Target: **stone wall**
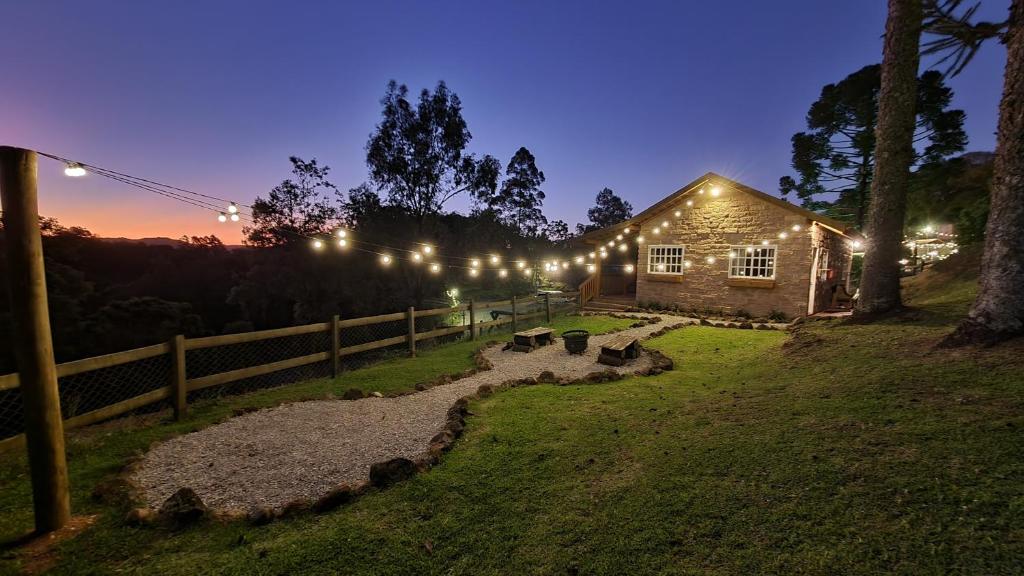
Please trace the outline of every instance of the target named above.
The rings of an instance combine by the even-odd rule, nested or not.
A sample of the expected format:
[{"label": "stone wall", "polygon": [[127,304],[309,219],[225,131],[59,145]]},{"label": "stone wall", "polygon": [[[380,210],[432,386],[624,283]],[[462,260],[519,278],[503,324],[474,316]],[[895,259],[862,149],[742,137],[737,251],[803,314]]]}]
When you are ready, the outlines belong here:
[{"label": "stone wall", "polygon": [[[824,273],[816,274],[815,287],[815,304],[814,311],[824,310],[831,306],[834,290],[837,285],[849,287],[848,283],[853,250],[849,240],[829,229],[819,226],[815,226],[811,235],[812,249],[812,257],[820,257],[823,250],[828,250],[827,269]],[[813,250],[818,250],[816,255]]]},{"label": "stone wall", "polygon": [[[643,224],[638,232],[645,240],[638,257],[637,300],[641,303],[654,302],[697,310],[712,310],[732,314],[742,309],[758,317],[778,310],[791,318],[807,315],[813,239],[820,227],[814,225],[805,217],[737,190],[722,187],[721,196],[713,198],[709,190],[702,194],[694,192]],[[731,280],[728,275],[730,246],[760,246],[764,240],[777,247],[774,280]],[[647,272],[648,245],[678,244],[686,246],[685,259],[691,263],[682,276],[655,275]],[[802,227],[798,233],[792,230],[794,224]],[[784,240],[778,237],[783,230],[788,235]],[[707,263],[708,256],[715,257],[715,263]],[[693,206],[686,206],[686,199],[692,200]],[[661,229],[658,235],[653,231],[656,227]],[[667,230],[662,222],[668,222]]]}]

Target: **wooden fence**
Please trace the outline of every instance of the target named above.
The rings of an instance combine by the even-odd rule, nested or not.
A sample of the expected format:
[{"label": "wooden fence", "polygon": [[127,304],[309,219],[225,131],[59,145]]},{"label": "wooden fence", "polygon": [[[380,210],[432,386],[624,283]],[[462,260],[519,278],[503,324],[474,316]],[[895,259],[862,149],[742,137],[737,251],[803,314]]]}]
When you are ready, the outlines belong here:
[{"label": "wooden fence", "polygon": [[[336,316],[327,322],[260,331],[194,338],[175,336],[168,342],[122,352],[57,364],[58,379],[66,378],[156,358],[169,362],[169,369],[161,372],[167,379],[166,383],[140,394],[64,418],[64,429],[81,427],[125,414],[146,406],[166,401],[170,403],[177,420],[187,414],[189,394],[234,382],[317,363],[329,363],[331,378],[339,375],[343,358],[370,351],[401,346],[413,357],[416,353],[417,342],[453,336],[466,336],[475,339],[485,330],[509,326],[514,333],[522,322],[543,317],[548,323],[559,309],[579,308],[579,292],[556,294],[557,302],[549,295],[480,303],[469,302],[458,306],[420,310],[410,307],[406,311],[367,317],[342,319]],[[189,378],[188,352],[225,347],[289,337],[314,334],[328,336],[326,349],[274,361]],[[403,333],[374,340],[342,346],[342,336],[347,330],[404,322]],[[429,330],[417,331],[417,320],[468,313],[468,322],[436,327],[428,323]],[[18,393],[19,377],[15,374],[0,375],[0,393],[10,395]],[[24,445],[24,435],[20,433],[0,440],[0,451]],[[490,320],[481,322],[477,316],[480,311],[499,310]],[[537,308],[531,312],[523,312],[530,306]]]}]

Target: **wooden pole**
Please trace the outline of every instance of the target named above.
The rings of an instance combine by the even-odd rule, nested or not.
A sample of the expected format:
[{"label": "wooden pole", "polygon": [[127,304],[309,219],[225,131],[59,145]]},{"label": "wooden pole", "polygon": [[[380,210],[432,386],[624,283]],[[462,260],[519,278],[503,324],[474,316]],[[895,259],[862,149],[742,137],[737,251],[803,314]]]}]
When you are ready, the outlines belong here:
[{"label": "wooden pole", "polygon": [[172,366],[171,367],[171,381],[174,416],[175,420],[182,420],[187,414],[186,354],[185,349],[185,339],[183,335],[177,335],[170,340]]},{"label": "wooden pole", "polygon": [[512,319],[511,326],[512,332],[515,333],[517,326],[517,311],[516,298],[514,294],[511,298]]},{"label": "wooden pole", "polygon": [[475,340],[477,337],[477,331],[475,313],[475,305],[473,300],[471,299],[468,306],[469,313],[470,335],[470,340]]},{"label": "wooden pole", "polygon": [[43,533],[53,531],[65,525],[70,517],[69,485],[57,377],[49,319],[44,265],[37,202],[37,156],[35,152],[3,145],[0,149],[0,207],[2,207],[9,267],[8,282],[12,308],[14,343],[24,410],[25,430],[32,488],[36,531]]},{"label": "wooden pole", "polygon": [[407,311],[408,333],[408,345],[410,356],[415,357],[416,356],[415,309],[414,307],[410,306]]},{"label": "wooden pole", "polygon": [[339,325],[340,319],[338,315],[334,315],[330,321],[331,337],[331,353],[332,379],[337,379],[340,372],[340,359],[339,355],[340,345],[340,330]]},{"label": "wooden pole", "polygon": [[550,293],[545,293],[545,303],[546,323],[550,324],[552,320],[550,301]]}]

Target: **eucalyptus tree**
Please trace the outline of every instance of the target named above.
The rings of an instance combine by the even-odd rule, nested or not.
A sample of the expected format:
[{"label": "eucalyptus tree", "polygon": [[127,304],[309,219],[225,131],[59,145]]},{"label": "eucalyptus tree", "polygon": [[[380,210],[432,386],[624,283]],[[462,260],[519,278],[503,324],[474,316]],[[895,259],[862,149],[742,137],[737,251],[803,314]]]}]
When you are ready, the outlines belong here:
[{"label": "eucalyptus tree", "polygon": [[543,232],[548,222],[541,209],[546,195],[539,187],[545,182],[545,175],[536,165],[536,158],[526,147],[520,147],[510,160],[505,170],[505,177],[495,194],[487,194],[485,190],[477,195],[480,202],[495,212],[500,221],[515,228],[523,235],[529,237],[536,236]]},{"label": "eucalyptus tree", "polygon": [[[836,218],[852,222],[858,229],[862,228],[866,218],[876,157],[876,133],[879,123],[879,103],[882,90],[882,66],[876,64],[863,67],[837,83],[824,86],[818,99],[811,106],[806,117],[807,131],[799,132],[792,136],[792,165],[798,177],[785,176],[780,179],[780,190],[784,197],[793,192],[808,209],[826,211]],[[935,162],[962,150],[967,142],[963,129],[964,111],[948,108],[954,95],[939,72],[927,71],[917,78],[913,140],[915,148],[912,164]],[[829,193],[838,193],[835,203],[820,198]]]},{"label": "eucalyptus tree", "polygon": [[600,229],[627,220],[633,216],[631,204],[614,193],[611,189],[606,187],[597,194],[595,200],[595,206],[589,209],[587,214],[590,221],[589,225],[577,224],[577,232],[581,234],[588,231]]},{"label": "eucalyptus tree", "polygon": [[341,211],[336,202],[337,187],[328,180],[330,167],[319,164],[315,158],[309,161],[293,156],[290,159],[293,177],[285,180],[271,190],[266,198],[257,197],[251,209],[253,223],[243,228],[246,244],[262,247],[282,245],[303,240],[307,237],[330,234],[340,221]]}]

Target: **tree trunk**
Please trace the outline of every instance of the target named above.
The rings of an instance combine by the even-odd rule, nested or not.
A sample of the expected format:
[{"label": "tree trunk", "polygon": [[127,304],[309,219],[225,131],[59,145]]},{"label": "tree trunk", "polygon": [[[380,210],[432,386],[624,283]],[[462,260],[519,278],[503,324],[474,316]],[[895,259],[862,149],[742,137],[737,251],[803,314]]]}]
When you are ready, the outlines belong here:
[{"label": "tree trunk", "polygon": [[1007,55],[1000,109],[989,217],[987,224],[978,295],[967,317],[943,343],[949,346],[976,343],[994,343],[1024,333],[1024,0],[1013,0],[1010,10],[1009,28],[1006,34]]},{"label": "tree trunk", "polygon": [[914,156],[913,141],[916,113],[917,73],[919,62],[919,45],[923,19],[922,0],[889,0],[884,44],[875,150],[875,163],[868,217],[865,230],[868,243],[856,312],[870,314],[881,313],[901,308],[899,262],[901,251],[909,171]]}]

